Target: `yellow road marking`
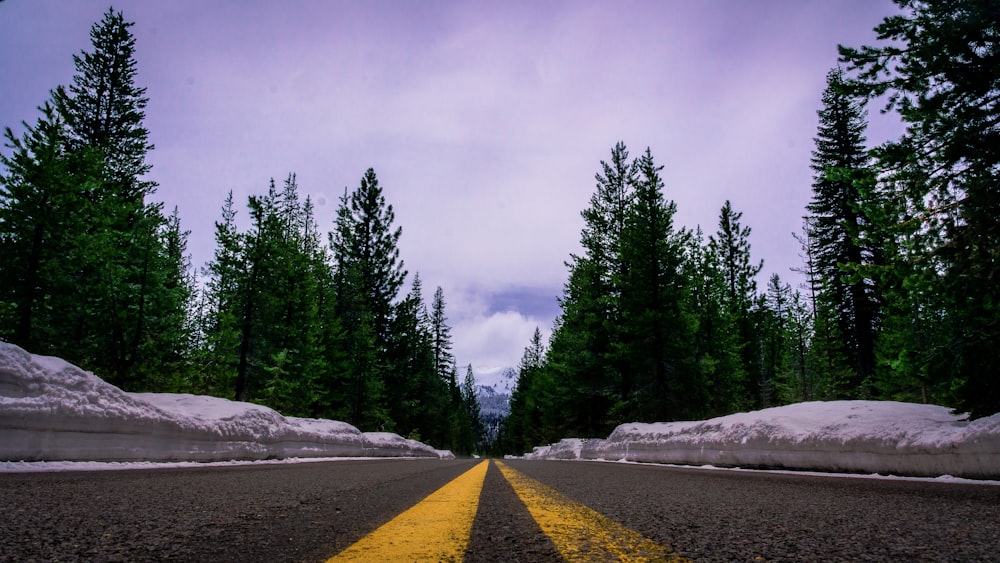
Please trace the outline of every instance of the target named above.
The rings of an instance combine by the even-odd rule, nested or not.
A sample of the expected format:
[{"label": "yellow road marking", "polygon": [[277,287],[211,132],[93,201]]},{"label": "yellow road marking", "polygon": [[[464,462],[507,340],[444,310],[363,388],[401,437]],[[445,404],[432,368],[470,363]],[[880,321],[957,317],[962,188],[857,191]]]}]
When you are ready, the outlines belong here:
[{"label": "yellow road marking", "polygon": [[667,548],[648,539],[637,532],[629,529],[586,506],[575,502],[557,491],[497,461],[496,463],[503,475],[510,483],[542,530],[552,541],[562,556],[568,561],[654,561],[683,562],[688,561]]},{"label": "yellow road marking", "polygon": [[488,461],[483,461],[475,466],[382,526],[328,560],[328,562],[355,561],[461,561],[468,545],[475,516],[478,509],[479,499],[488,467]]}]

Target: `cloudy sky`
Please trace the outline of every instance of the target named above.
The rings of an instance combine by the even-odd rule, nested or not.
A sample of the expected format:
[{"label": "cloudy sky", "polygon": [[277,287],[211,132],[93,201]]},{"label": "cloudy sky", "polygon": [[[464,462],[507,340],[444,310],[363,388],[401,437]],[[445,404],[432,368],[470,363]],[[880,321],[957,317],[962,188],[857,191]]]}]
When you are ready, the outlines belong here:
[{"label": "cloudy sky", "polygon": [[[170,209],[178,205],[194,265],[200,268],[213,255],[213,223],[229,189],[239,201],[265,190],[269,179],[297,172],[300,188],[315,200],[321,229],[330,231],[338,196],[357,186],[366,168],[374,168],[402,227],[401,254],[409,271],[420,273],[429,300],[438,285],[444,289],[457,359],[487,382],[518,361],[536,326],[548,335],[567,272],[564,262],[579,248],[581,214],[594,190],[594,175],[616,141],[624,141],[635,156],[649,147],[664,170],[667,197],[678,203],[677,223],[714,233],[719,209],[728,198],[751,228],[752,253],[765,261],[764,277],[774,272],[795,283],[800,251],[793,237],[810,195],[809,159],[826,72],[837,63],[836,46],[874,43],[873,27],[896,10],[890,0],[770,0],[530,1],[524,2],[175,0],[168,2],[120,0],[113,5],[135,24],[139,84],[148,88],[147,128],[156,147],[150,156],[158,198]],[[0,127],[34,121],[51,88],[71,81],[73,54],[89,48],[89,29],[108,7],[106,0],[7,0],[0,5]],[[874,110],[869,137],[874,143],[897,135],[899,126]]]}]

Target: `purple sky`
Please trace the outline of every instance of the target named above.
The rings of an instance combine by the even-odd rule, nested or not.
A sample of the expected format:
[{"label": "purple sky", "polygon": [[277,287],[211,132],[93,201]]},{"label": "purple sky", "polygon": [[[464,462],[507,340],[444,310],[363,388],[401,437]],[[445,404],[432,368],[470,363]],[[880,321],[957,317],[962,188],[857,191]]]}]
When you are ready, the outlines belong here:
[{"label": "purple sky", "polygon": [[[809,161],[826,72],[836,64],[836,46],[874,43],[873,27],[896,9],[889,0],[660,1],[638,2],[396,2],[120,0],[114,6],[136,24],[138,84],[148,88],[147,128],[156,147],[150,157],[160,200],[179,209],[194,264],[200,269],[214,252],[213,225],[228,189],[241,201],[266,189],[268,180],[296,172],[303,192],[313,197],[322,231],[330,231],[338,197],[373,166],[402,227],[401,254],[410,273],[420,272],[428,301],[437,285],[444,289],[457,359],[489,383],[502,368],[516,365],[536,325],[548,335],[567,272],[564,262],[579,249],[581,214],[594,190],[594,175],[619,139],[637,156],[648,146],[663,169],[667,197],[678,202],[677,224],[715,232],[719,210],[727,198],[751,228],[752,253],[766,261],[762,280],[774,272],[798,284],[799,248],[790,233],[799,231],[811,184]],[[109,6],[97,0],[7,0],[0,5],[0,127],[34,121],[51,88],[72,80],[72,55],[89,47],[89,28]],[[869,137],[875,143],[897,135],[900,127],[874,109]]]}]

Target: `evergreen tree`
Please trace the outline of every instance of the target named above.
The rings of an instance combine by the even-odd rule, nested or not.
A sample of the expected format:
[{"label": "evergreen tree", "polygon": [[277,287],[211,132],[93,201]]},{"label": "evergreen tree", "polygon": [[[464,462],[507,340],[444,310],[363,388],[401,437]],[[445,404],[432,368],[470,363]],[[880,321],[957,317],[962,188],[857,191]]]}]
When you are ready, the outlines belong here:
[{"label": "evergreen tree", "polygon": [[524,351],[518,367],[516,384],[511,394],[510,405],[510,412],[502,427],[500,441],[502,450],[507,452],[522,453],[530,451],[532,447],[558,438],[543,429],[543,417],[547,414],[551,416],[559,416],[551,411],[545,412],[550,405],[549,388],[543,372],[545,365],[545,350],[540,330],[536,327],[531,341]]},{"label": "evergreen tree", "polygon": [[484,430],[481,418],[481,410],[476,391],[476,383],[471,363],[467,367],[462,386],[462,402],[466,410],[468,422],[470,427],[473,445],[472,451],[478,451],[483,449],[485,445]]},{"label": "evergreen tree", "polygon": [[786,360],[786,375],[779,383],[778,398],[781,403],[788,403],[817,400],[819,389],[819,377],[811,362],[811,339],[815,337],[812,321],[813,319],[809,304],[799,291],[793,291],[791,295],[786,337],[790,342],[789,353]]},{"label": "evergreen tree", "polygon": [[150,285],[158,287],[159,291],[150,292],[149,309],[155,313],[147,316],[147,329],[152,336],[143,341],[140,353],[147,360],[139,367],[144,371],[139,375],[147,383],[147,387],[159,391],[190,391],[192,372],[195,368],[190,362],[194,347],[195,320],[193,316],[193,309],[195,294],[195,281],[187,251],[187,238],[191,232],[182,230],[178,208],[174,207],[160,231],[159,252],[151,257],[153,262],[149,267]]},{"label": "evergreen tree", "polygon": [[279,190],[273,184],[267,200],[269,253],[261,288],[263,292],[260,333],[267,350],[259,363],[265,374],[258,400],[291,415],[311,416],[318,406],[320,376],[329,369],[321,346],[324,328],[321,323],[323,316],[319,308],[329,269],[312,212],[311,201],[307,198],[304,202],[299,198],[296,175],[290,173]]},{"label": "evergreen tree", "polygon": [[763,261],[755,263],[751,260],[749,237],[751,229],[740,224],[742,213],[733,210],[731,203],[727,200],[720,211],[717,234],[709,238],[709,254],[718,260],[717,268],[723,279],[724,286],[720,302],[730,325],[735,330],[736,346],[741,359],[740,366],[735,366],[730,376],[735,385],[745,386],[744,396],[749,397],[753,406],[763,406],[765,393],[769,383],[761,378],[759,337],[753,313],[757,295],[756,277],[763,268]]},{"label": "evergreen tree", "polygon": [[[168,358],[159,352],[164,348],[177,352],[187,347],[184,330],[164,330],[163,319],[174,319],[175,326],[186,315],[186,290],[178,286],[178,274],[187,267],[183,253],[176,253],[179,231],[166,222],[159,205],[146,202],[156,185],[142,177],[150,170],[145,157],[152,148],[144,125],[145,89],[136,86],[135,41],[121,13],[110,10],[91,29],[92,50],[73,57],[76,69],[70,88],[56,88],[39,124],[20,144],[8,133],[15,155],[5,160],[19,165],[10,168],[6,186],[19,185],[7,200],[9,208],[51,197],[53,203],[72,193],[73,207],[51,207],[48,218],[38,217],[40,233],[59,222],[66,234],[42,240],[42,245],[19,241],[13,255],[28,249],[24,256],[17,317],[21,336],[28,335],[28,342],[43,349],[58,346],[62,356],[100,373],[111,382],[129,389],[151,389],[160,383],[152,375],[170,367],[159,365]],[[42,269],[42,260],[56,251],[67,252],[64,264],[52,270]],[[35,301],[42,287],[56,290],[41,311]],[[56,186],[67,180],[75,184],[71,191]],[[41,250],[62,238],[61,247]],[[42,327],[40,313],[49,318]],[[37,196],[24,197],[32,189]]]},{"label": "evergreen tree", "polygon": [[793,321],[792,314],[792,287],[783,283],[777,274],[772,274],[768,281],[766,293],[758,301],[756,309],[759,321],[758,333],[760,354],[759,367],[761,385],[760,394],[762,407],[771,407],[776,402],[783,402],[791,394],[786,390],[792,385],[788,382],[793,376],[788,372],[792,354],[795,350],[792,335]]},{"label": "evergreen tree", "polygon": [[832,352],[846,363],[840,368],[850,374],[837,393],[841,397],[871,396],[875,364],[875,345],[878,329],[880,300],[872,279],[862,274],[863,268],[881,261],[880,243],[862,197],[864,183],[873,180],[865,145],[866,117],[862,101],[845,92],[843,71],[834,68],[827,76],[828,84],[823,96],[823,109],[819,111],[820,122],[811,164],[814,171],[813,198],[809,205],[812,252],[817,268],[816,272],[819,282],[818,305],[836,333],[838,346]]},{"label": "evergreen tree", "polygon": [[208,267],[209,278],[206,283],[207,317],[202,322],[206,346],[204,353],[211,375],[210,386],[215,390],[231,385],[233,395],[239,399],[261,402],[286,414],[300,416],[332,415],[346,410],[345,358],[339,350],[344,347],[340,321],[334,314],[336,304],[333,280],[326,250],[322,247],[310,200],[300,201],[296,176],[290,173],[280,190],[272,179],[266,195],[249,197],[248,202],[251,225],[246,233],[237,232],[231,193],[223,206],[223,220],[216,224],[217,247],[215,257]]},{"label": "evergreen tree", "polygon": [[126,388],[145,387],[136,374],[144,360],[140,351],[151,336],[149,303],[162,288],[156,285],[159,272],[153,271],[154,257],[160,251],[157,233],[163,223],[159,205],[145,203],[145,198],[153,194],[155,184],[142,178],[151,168],[146,162],[146,154],[153,149],[143,124],[147,90],[136,86],[135,40],[122,14],[109,9],[101,21],[91,27],[92,51],[73,56],[76,72],[69,88],[57,88],[52,94],[55,105],[67,125],[71,151],[96,150],[103,158],[102,181],[91,195],[94,228],[89,242],[88,261],[78,285],[89,303],[71,322],[82,327],[72,346],[79,346],[91,360],[91,366],[105,373],[110,381]]},{"label": "evergreen tree", "polygon": [[806,217],[801,234],[793,233],[793,237],[798,241],[803,251],[804,269],[796,270],[806,276],[806,282],[809,293],[808,298],[808,324],[811,336],[804,364],[809,366],[808,371],[813,374],[813,384],[811,388],[815,399],[822,400],[841,398],[843,384],[849,377],[845,367],[846,363],[838,353],[843,348],[829,307],[820,304],[821,280],[819,273],[819,262],[815,256],[815,248],[810,221]]},{"label": "evergreen tree", "polygon": [[384,344],[394,301],[406,276],[403,261],[399,259],[398,242],[402,232],[401,227],[392,228],[395,217],[392,205],[387,204],[374,170],[369,168],[361,179],[360,187],[342,200],[335,231],[331,236],[331,245],[341,270],[352,268],[358,271],[360,296],[372,316],[376,340],[380,346]]},{"label": "evergreen tree", "polygon": [[423,301],[421,278],[415,274],[410,293],[396,308],[390,344],[390,368],[386,375],[386,395],[389,407],[389,414],[398,432],[414,437],[443,448],[450,447],[450,395],[447,383],[434,369],[434,354],[430,319]]},{"label": "evergreen tree", "polygon": [[109,8],[100,22],[92,26],[90,34],[93,51],[72,56],[77,73],[68,89],[60,86],[52,93],[55,104],[68,125],[71,143],[77,149],[88,147],[98,149],[104,157],[106,179],[112,194],[123,201],[140,207],[146,196],[152,195],[155,184],[142,178],[151,168],[146,161],[146,154],[153,150],[143,123],[147,103],[146,88],[136,86],[135,39],[130,30],[134,23],[126,21],[122,13]]},{"label": "evergreen tree", "polygon": [[65,329],[59,318],[75,305],[74,278],[83,266],[88,200],[84,195],[99,182],[101,165],[95,151],[69,152],[65,124],[52,105],[47,103],[40,108],[42,115],[33,127],[24,122],[25,134],[19,139],[8,126],[5,130],[6,146],[13,150],[10,156],[0,154],[0,162],[7,170],[0,178],[0,258],[5,266],[0,271],[0,337],[27,349],[41,353],[59,353],[72,360],[81,360],[76,350],[60,350],[60,339]]},{"label": "evergreen tree", "polygon": [[219,396],[233,396],[235,382],[231,379],[235,374],[239,336],[237,313],[239,309],[241,279],[245,272],[243,261],[243,240],[236,226],[237,211],[234,207],[233,194],[230,190],[223,204],[221,221],[215,221],[215,249],[213,258],[205,267],[206,280],[203,295],[203,306],[199,329],[202,334],[202,381],[197,389],[202,392]]},{"label": "evergreen tree", "polygon": [[727,288],[726,279],[714,246],[704,244],[704,236],[699,226],[691,240],[686,264],[689,271],[685,274],[690,283],[691,310],[696,314],[697,324],[694,347],[699,369],[709,398],[707,407],[709,415],[723,415],[738,411],[747,402],[745,384],[746,368],[740,352],[745,345],[737,328],[737,315],[732,314],[727,307]]},{"label": "evergreen tree", "polygon": [[877,205],[870,205],[867,212],[875,224],[881,226],[881,246],[884,263],[864,269],[862,273],[877,281],[882,299],[881,324],[876,349],[879,373],[875,383],[880,396],[897,400],[942,404],[956,404],[954,373],[947,367],[947,355],[937,351],[947,348],[953,334],[950,297],[939,289],[943,281],[941,264],[928,268],[928,261],[935,261],[926,254],[924,228],[919,213],[912,213],[910,204],[896,194],[920,192],[927,183],[915,167],[905,166],[897,171],[884,174],[882,180],[872,187]]},{"label": "evergreen tree", "polygon": [[263,366],[262,359],[266,359],[267,354],[263,346],[254,346],[259,336],[258,331],[263,327],[267,304],[263,302],[269,297],[264,290],[271,251],[274,216],[270,207],[276,194],[273,179],[267,197],[250,196],[248,206],[252,223],[251,231],[242,237],[243,241],[242,253],[244,274],[241,278],[238,293],[240,300],[235,314],[238,324],[239,337],[234,392],[237,401],[249,401],[259,390],[262,378],[257,370]]},{"label": "evergreen tree", "polygon": [[430,326],[432,341],[434,364],[434,370],[447,385],[450,390],[456,390],[458,386],[454,378],[452,367],[454,363],[454,357],[451,353],[452,346],[450,332],[445,311],[446,304],[442,287],[437,287],[433,297],[430,320]]},{"label": "evergreen tree", "polygon": [[406,274],[399,256],[398,243],[402,228],[393,228],[394,214],[392,206],[387,204],[374,170],[368,169],[362,178],[359,188],[343,197],[339,206],[334,231],[330,233],[330,245],[334,253],[339,314],[342,319],[350,357],[351,401],[347,421],[362,428],[384,428],[389,422],[384,395],[386,358],[390,326],[395,300]]},{"label": "evergreen tree", "polygon": [[655,164],[651,151],[647,150],[636,162],[639,178],[635,187],[635,202],[628,215],[621,243],[623,273],[617,281],[621,292],[623,328],[618,352],[635,378],[635,388],[626,406],[630,419],[649,421],[688,418],[703,414],[708,401],[698,371],[694,348],[695,319],[689,310],[688,285],[683,275],[685,255],[689,234],[674,229],[673,222],[676,204],[665,201],[660,173],[662,167]]},{"label": "evergreen tree", "polygon": [[622,251],[623,239],[630,213],[635,203],[638,172],[636,162],[629,162],[629,152],[623,142],[618,142],[612,150],[610,162],[601,161],[602,173],[595,174],[596,190],[591,199],[591,206],[582,213],[586,223],[580,240],[586,252],[583,263],[578,260],[578,266],[589,270],[591,282],[577,301],[582,313],[592,326],[588,331],[590,335],[590,345],[595,347],[597,365],[590,368],[602,372],[608,381],[590,380],[591,386],[598,388],[592,394],[599,397],[601,388],[617,389],[619,402],[628,401],[634,389],[632,375],[622,358],[613,348],[619,337],[622,324],[622,293],[619,284],[627,266]]},{"label": "evergreen tree", "polygon": [[749,236],[752,230],[739,224],[743,214],[733,210],[731,203],[728,199],[720,210],[718,231],[716,235],[710,238],[709,245],[717,256],[724,279],[726,292],[723,297],[729,308],[734,311],[749,311],[756,293],[756,275],[763,269],[763,261],[753,264],[750,254]]},{"label": "evergreen tree", "polygon": [[901,140],[883,146],[878,161],[895,175],[898,196],[906,199],[908,215],[921,223],[914,231],[919,269],[909,276],[910,283],[921,286],[921,292],[942,297],[945,314],[936,324],[948,335],[943,342],[924,342],[923,367],[937,379],[952,380],[958,390],[959,407],[981,416],[1000,411],[1000,367],[995,359],[1000,342],[1000,267],[995,250],[1000,247],[1000,231],[996,218],[1000,213],[1000,195],[996,181],[1000,168],[1000,111],[996,102],[1000,94],[1000,65],[996,64],[1000,16],[995,3],[972,0],[896,0],[904,13],[888,17],[876,28],[880,45],[856,49],[841,47],[841,59],[859,73],[853,85],[859,93],[870,97],[888,95],[888,109],[895,109],[908,127]]},{"label": "evergreen tree", "polygon": [[634,391],[633,373],[626,367],[624,358],[615,347],[622,327],[621,291],[617,284],[623,273],[621,241],[629,211],[634,203],[637,172],[624,143],[620,142],[612,148],[610,161],[601,161],[601,172],[595,174],[595,190],[588,207],[581,214],[585,222],[581,235],[582,255],[571,255],[570,272],[561,300],[562,314],[552,336],[551,356],[545,378],[552,388],[548,392],[559,399],[549,408],[554,426],[569,434],[586,436],[605,434],[611,424],[612,412],[620,413]]}]

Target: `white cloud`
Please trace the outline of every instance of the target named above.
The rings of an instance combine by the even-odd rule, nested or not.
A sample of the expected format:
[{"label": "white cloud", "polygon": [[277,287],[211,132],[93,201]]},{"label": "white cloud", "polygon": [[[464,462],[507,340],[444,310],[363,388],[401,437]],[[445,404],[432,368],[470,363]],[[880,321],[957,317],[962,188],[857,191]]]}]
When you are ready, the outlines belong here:
[{"label": "white cloud", "polygon": [[516,311],[504,311],[486,315],[479,315],[459,320],[453,327],[454,343],[457,359],[461,366],[471,362],[466,358],[472,358],[473,370],[479,383],[491,385],[500,382],[502,371],[508,367],[514,367],[520,359],[520,353],[512,358],[512,351],[524,349],[530,342],[536,327],[542,331],[543,339],[547,344],[550,329],[547,325],[552,323],[531,317],[527,317]]},{"label": "white cloud", "polygon": [[[797,263],[798,248],[792,237],[809,190],[808,157],[825,71],[836,62],[836,42],[856,45],[874,39],[870,28],[894,8],[885,0],[851,5],[786,1],[760,6],[737,3],[637,2],[626,8],[609,4],[567,4],[400,6],[245,3],[238,9],[220,4],[124,2],[125,16],[136,20],[139,78],[148,89],[147,126],[156,149],[151,156],[160,197],[169,209],[178,204],[196,267],[212,257],[213,227],[226,192],[233,189],[238,204],[266,188],[268,178],[297,172],[301,189],[317,197],[316,217],[322,231],[329,231],[343,187],[354,188],[367,167],[374,167],[402,226],[401,255],[409,272],[419,271],[430,296],[437,285],[443,286],[453,321],[456,355],[481,373],[516,364],[536,325],[548,332],[552,319],[534,318],[526,306],[511,312],[491,310],[489,297],[515,287],[560,288],[567,276],[564,262],[578,249],[582,210],[588,205],[599,163],[620,139],[637,155],[649,146],[664,169],[667,196],[678,201],[678,223],[714,231],[719,207],[729,198],[753,230],[753,254],[766,260],[765,275]],[[7,69],[17,86],[30,84],[58,48],[69,66],[70,55],[84,47],[88,22],[53,0],[10,4],[12,18],[24,13],[39,29],[29,42],[21,35]],[[0,89],[0,110],[8,109],[26,93]],[[0,20],[0,38],[15,37],[23,25]],[[98,18],[107,5],[91,0],[85,6]],[[6,126],[33,115],[4,115]],[[67,75],[48,79],[51,87],[69,80]],[[66,37],[69,28],[80,30],[71,42]]]}]

